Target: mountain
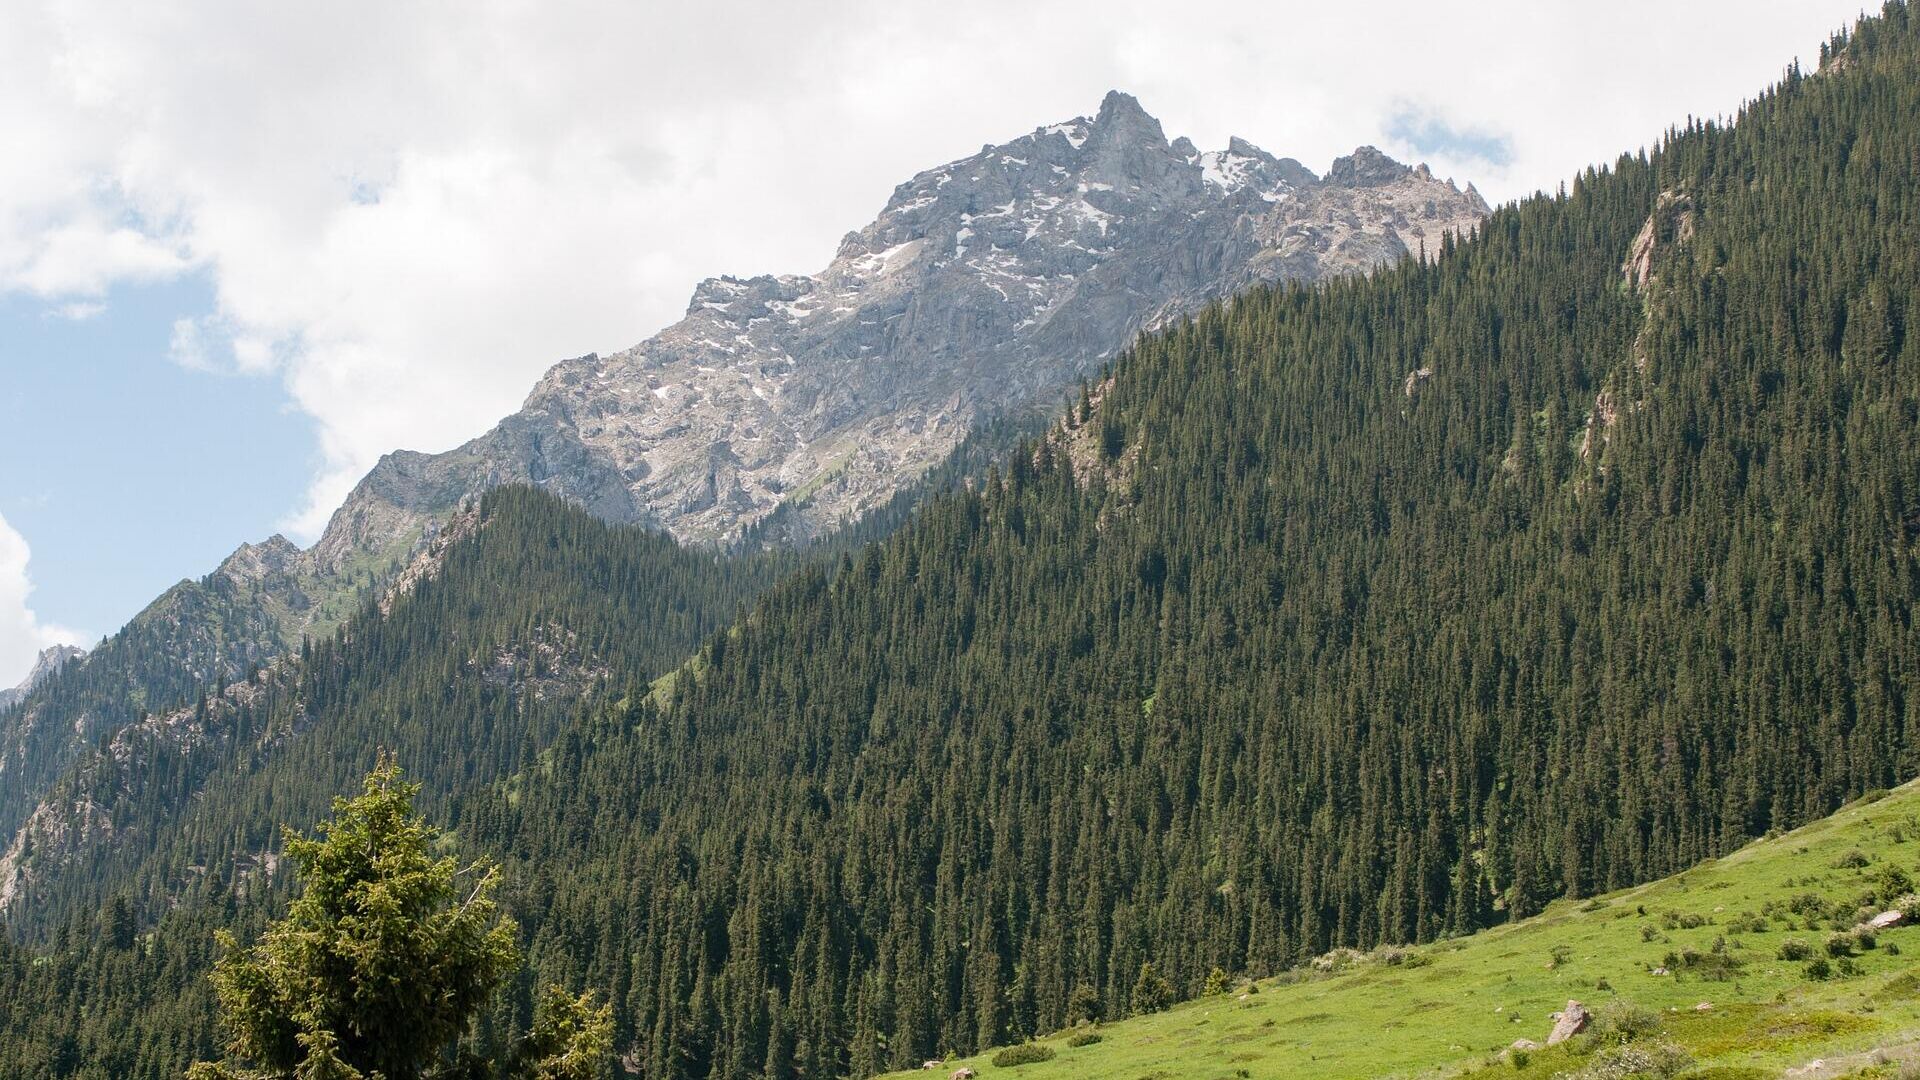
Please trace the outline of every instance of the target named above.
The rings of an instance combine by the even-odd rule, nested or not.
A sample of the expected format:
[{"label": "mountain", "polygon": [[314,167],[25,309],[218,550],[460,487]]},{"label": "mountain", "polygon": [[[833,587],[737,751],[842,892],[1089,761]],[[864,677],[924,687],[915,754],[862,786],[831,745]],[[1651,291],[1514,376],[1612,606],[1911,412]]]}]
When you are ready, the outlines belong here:
[{"label": "mountain", "polygon": [[[85,655],[85,650],[69,645],[57,645],[44,650],[39,654],[33,667],[22,683],[12,689],[0,690],[0,710],[4,710],[24,699],[40,684],[57,673],[68,663]],[[0,762],[0,774],[4,774],[4,762]]]},{"label": "mountain", "polygon": [[[616,530],[547,494],[516,486],[491,492],[457,515],[385,590],[335,633],[180,706],[155,711],[88,748],[41,799],[0,855],[0,910],[14,931],[47,924],[51,913],[106,904],[100,883],[111,879],[123,890],[153,875],[139,895],[187,897],[215,882],[264,882],[276,814],[317,814],[381,746],[406,755],[434,801],[469,784],[495,782],[533,765],[587,694],[623,694],[666,672],[799,561],[779,552],[724,558],[639,528]],[[257,800],[260,828],[216,863],[171,861],[180,840],[199,835],[199,810]]]},{"label": "mountain", "polygon": [[[144,1053],[116,1075],[161,1075],[209,1037],[150,987],[187,985],[213,925],[252,925],[284,899],[272,823],[305,824],[382,741],[425,777],[462,850],[497,857],[530,964],[521,993],[472,1040],[484,1049],[527,1023],[531,986],[550,980],[609,994],[623,1069],[657,1079],[862,1076],[1057,1030],[1089,1002],[1118,1018],[1205,991],[1213,970],[1264,980],[1337,950],[1446,941],[1555,909],[1553,926],[1597,896],[1699,865],[1919,774],[1920,338],[1920,186],[1920,22],[1894,4],[1826,47],[1818,74],[1792,69],[1730,122],[1699,122],[1492,216],[1471,237],[1359,277],[1255,287],[1142,336],[1049,428],[985,475],[924,500],[904,525],[856,552],[789,565],[777,586],[733,591],[730,556],[676,548],[669,565],[714,567],[706,602],[757,597],[667,674],[644,683],[688,637],[659,633],[560,708],[519,713],[472,673],[502,640],[519,644],[506,668],[537,673],[550,593],[563,599],[581,641],[622,641],[654,623],[626,609],[654,589],[608,590],[600,548],[664,541],[515,489],[525,528],[446,529],[439,576],[260,678],[266,700],[179,718],[210,752],[183,796],[166,752],[147,755],[132,784],[69,787],[12,852],[33,897],[7,916],[29,948],[9,955],[14,998],[54,1017],[40,1046],[79,1062]],[[1848,917],[1856,878],[1802,885],[1801,926]],[[115,951],[91,944],[115,918],[153,933]],[[1681,973],[1729,970],[1707,945]]]},{"label": "mountain", "polygon": [[[303,635],[324,636],[362,602],[362,594],[391,571],[382,564],[378,576],[366,567],[326,577],[310,572],[299,549],[278,536],[266,543],[243,545],[208,577],[175,585],[92,652],[27,685],[12,701],[0,702],[0,829],[15,830],[50,784],[82,750],[154,710],[176,706],[222,684],[246,679],[252,671],[300,645]],[[436,525],[388,553],[394,560],[431,537]]]},{"label": "mountain", "polygon": [[1919,299],[1920,26],[1897,4],[1833,46],[1819,75],[1792,70],[1730,123],[1698,123],[1490,218],[1474,238],[1360,278],[1250,290],[1140,340],[1051,436],[1016,452],[988,482],[926,502],[909,524],[839,567],[802,570],[645,700],[610,701],[555,745],[551,769],[463,796],[453,816],[463,840],[506,859],[510,897],[536,967],[609,988],[630,1067],[647,1077],[862,1076],[1060,1029],[1079,999],[1125,1016],[1191,994],[1216,970],[1265,978],[1334,950],[1447,939],[1674,873],[1919,774],[1920,336],[1910,329]]},{"label": "mountain", "polygon": [[407,531],[476,489],[506,481],[530,482],[562,493],[610,521],[649,524],[692,542],[726,542],[780,505],[800,510],[793,528],[805,538],[865,512],[945,456],[981,418],[1009,411],[1048,409],[1142,329],[1258,282],[1317,278],[1369,269],[1471,228],[1488,212],[1483,200],[1365,148],[1337,162],[1326,179],[1236,138],[1225,151],[1201,153],[1184,139],[1172,143],[1132,97],[1114,91],[1095,116],[1051,125],[902,183],[874,223],[845,237],[829,266],[815,275],[710,279],[697,286],[684,319],[624,353],[562,362],[540,381],[522,409],[486,435],[446,455],[390,455],[355,492],[315,551],[327,561]]},{"label": "mountain", "polygon": [[0,702],[0,766],[19,779],[0,790],[0,836],[16,830],[35,799],[82,747],[160,707],[182,705],[206,685],[243,680],[251,668],[330,631],[430,538],[462,501],[500,484],[532,484],[575,501],[606,521],[660,527],[684,542],[808,542],[885,504],[995,416],[1050,411],[1138,332],[1254,283],[1358,272],[1421,250],[1437,251],[1443,233],[1467,231],[1488,212],[1482,198],[1366,148],[1336,162],[1326,178],[1235,138],[1224,151],[1200,152],[1184,139],[1171,142],[1131,96],[1111,92],[1093,117],[1074,118],[922,174],[898,188],[876,221],[847,236],[827,268],[811,276],[708,279],[696,288],[685,318],[626,352],[559,363],[538,383],[523,408],[474,441],[444,454],[391,453],[357,486],[310,550],[278,537],[241,547],[207,578],[178,584],[100,651],[12,713]]}]

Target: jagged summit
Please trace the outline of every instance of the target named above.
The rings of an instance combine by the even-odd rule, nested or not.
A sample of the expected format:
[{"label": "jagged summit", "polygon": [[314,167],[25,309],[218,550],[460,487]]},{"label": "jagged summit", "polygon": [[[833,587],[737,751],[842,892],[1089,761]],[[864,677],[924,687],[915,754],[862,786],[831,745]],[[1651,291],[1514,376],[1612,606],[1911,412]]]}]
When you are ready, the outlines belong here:
[{"label": "jagged summit", "polygon": [[6,710],[30,694],[40,683],[56,674],[69,663],[87,655],[85,650],[75,646],[62,644],[50,647],[41,651],[28,675],[18,686],[0,691],[0,711]]},{"label": "jagged summit", "polygon": [[1351,155],[1336,159],[1329,171],[1328,182],[1348,186],[1378,186],[1392,183],[1414,173],[1414,169],[1397,161],[1370,145],[1358,147]]},{"label": "jagged summit", "polygon": [[1366,148],[1338,161],[1327,179],[1236,136],[1224,150],[1200,151],[1185,137],[1172,142],[1135,97],[1115,89],[1092,115],[1061,121],[924,172],[897,187],[874,221],[846,235],[828,266],[811,275],[720,276],[697,284],[683,320],[627,351],[561,362],[537,384],[520,413],[449,455],[387,458],[344,506],[320,546],[334,560],[389,544],[475,490],[512,480],[540,484],[579,500],[607,518],[656,525],[690,541],[725,541],[784,504],[802,535],[862,513],[947,453],[982,416],[1047,406],[1141,329],[1254,282],[1359,271],[1472,225],[1487,212],[1484,202]]}]

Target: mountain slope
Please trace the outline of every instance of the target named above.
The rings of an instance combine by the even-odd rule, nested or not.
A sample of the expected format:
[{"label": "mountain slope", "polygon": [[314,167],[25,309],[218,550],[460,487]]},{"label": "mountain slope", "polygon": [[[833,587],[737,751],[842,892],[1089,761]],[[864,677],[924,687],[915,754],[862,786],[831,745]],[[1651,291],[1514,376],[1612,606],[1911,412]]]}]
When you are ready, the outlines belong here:
[{"label": "mountain slope", "polygon": [[[1883,799],[1863,801],[1792,833],[1759,841],[1670,878],[1584,902],[1562,901],[1524,922],[1429,946],[1331,954],[1277,979],[1227,982],[1227,989],[1165,1012],[1098,1027],[1099,1041],[1075,1048],[1061,1032],[1042,1042],[1058,1056],[1016,1069],[992,1065],[992,1054],[944,1063],[938,1075],[966,1067],[987,1078],[1104,1080],[1323,1077],[1329,1080],[1486,1070],[1489,1076],[1547,1078],[1596,1063],[1620,1037],[1643,1052],[1667,1044],[1726,1080],[1759,1080],[1818,1059],[1867,1065],[1873,1048],[1902,1048],[1908,1060],[1920,1059],[1920,985],[1914,975],[1920,932],[1911,922],[1855,941],[1847,959],[1851,974],[1835,974],[1825,941],[1856,926],[1861,898],[1875,914],[1886,909],[1888,875],[1913,873],[1920,791],[1911,783]],[[1501,1056],[1519,1039],[1543,1045],[1569,999],[1598,1014],[1594,1032],[1555,1048]],[[1809,977],[1809,959],[1781,959],[1793,941],[1811,948],[1829,965],[1828,977]],[[1630,1015],[1647,1029],[1624,1033],[1606,1019]]]},{"label": "mountain slope", "polygon": [[139,913],[152,918],[179,900],[270,869],[278,819],[318,816],[383,747],[405,754],[429,804],[468,784],[490,782],[526,768],[565,725],[582,697],[640,684],[669,669],[798,561],[779,553],[729,559],[681,547],[665,535],[613,528],[543,493],[510,487],[492,492],[456,518],[381,598],[328,637],[181,707],[156,711],[85,752],[0,850],[0,911],[16,934],[62,926],[71,912],[99,911],[114,892],[146,898]]},{"label": "mountain slope", "polygon": [[[1119,1016],[1162,994],[1198,994],[1214,968],[1266,978],[1332,950],[1454,937],[1675,872],[1915,774],[1920,570],[1920,301],[1920,126],[1920,27],[1898,3],[1836,45],[1821,75],[1793,71],[1731,124],[1690,124],[1659,147],[1492,216],[1474,238],[1356,279],[1250,291],[1141,339],[1050,433],[978,485],[929,500],[906,526],[836,567],[803,567],[651,691],[598,695],[513,775],[479,776],[447,802],[463,845],[502,856],[535,978],[608,990],[624,1066],[652,1078],[865,1075],[1060,1028],[1088,993]],[[231,798],[218,786],[137,865],[102,867],[87,889],[107,890],[270,855],[271,785]],[[186,920],[235,897],[209,888],[187,896]],[[395,684],[394,710],[432,699],[425,681]]]},{"label": "mountain slope", "polygon": [[1365,270],[1470,227],[1487,213],[1483,200],[1363,148],[1323,179],[1236,138],[1225,152],[1200,153],[1184,140],[1172,142],[1130,96],[1110,93],[1096,116],[1057,124],[923,174],[899,188],[875,222],[847,236],[828,268],[815,275],[706,280],[698,286],[685,318],[627,352],[560,363],[535,387],[522,409],[479,438],[446,454],[391,453],[357,486],[313,548],[302,552],[280,537],[241,548],[208,578],[175,586],[90,660],[43,685],[35,701],[12,713],[0,703],[0,770],[14,770],[0,790],[0,833],[10,833],[79,749],[154,709],[182,704],[200,690],[329,632],[423,544],[462,501],[500,484],[530,484],[569,498],[606,521],[663,527],[683,541],[805,542],[888,502],[994,416],[1053,410],[1071,387],[1142,328],[1259,280],[1306,279]]},{"label": "mountain slope", "polygon": [[1190,995],[1213,968],[1266,975],[1339,946],[1432,940],[1673,872],[1915,774],[1920,577],[1920,336],[1906,331],[1920,288],[1920,191],[1909,181],[1920,154],[1920,34],[1901,5],[1854,36],[1822,75],[1793,72],[1730,125],[1696,124],[1549,197],[1495,213],[1477,239],[1358,280],[1250,292],[1141,342],[1064,428],[977,490],[940,500],[833,576],[803,573],[646,701],[620,703],[557,744],[551,770],[462,802],[461,835],[508,855],[534,957],[549,969],[618,988],[620,1041],[648,1076],[861,1075],[1059,1027],[1081,987],[1125,1013],[1146,962]]}]

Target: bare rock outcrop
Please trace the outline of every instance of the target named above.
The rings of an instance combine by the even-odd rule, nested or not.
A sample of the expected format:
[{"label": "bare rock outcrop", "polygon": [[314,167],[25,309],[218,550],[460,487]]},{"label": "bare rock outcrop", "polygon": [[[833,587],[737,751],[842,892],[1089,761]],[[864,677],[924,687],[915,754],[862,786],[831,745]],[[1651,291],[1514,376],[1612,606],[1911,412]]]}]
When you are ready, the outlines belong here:
[{"label": "bare rock outcrop", "polygon": [[1556,1045],[1569,1039],[1585,1030],[1591,1021],[1591,1014],[1582,1003],[1576,1000],[1569,1000],[1564,1009],[1557,1014],[1554,1025],[1546,1041],[1549,1046]]}]

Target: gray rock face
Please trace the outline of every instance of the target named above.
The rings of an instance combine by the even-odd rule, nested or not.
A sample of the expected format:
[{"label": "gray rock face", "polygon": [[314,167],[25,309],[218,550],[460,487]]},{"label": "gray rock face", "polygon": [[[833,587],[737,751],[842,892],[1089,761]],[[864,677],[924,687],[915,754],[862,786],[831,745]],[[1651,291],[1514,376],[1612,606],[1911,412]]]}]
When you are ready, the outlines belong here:
[{"label": "gray rock face", "polygon": [[336,564],[448,510],[463,495],[505,481],[531,482],[554,489],[614,521],[653,524],[688,542],[725,542],[785,502],[798,510],[803,533],[821,531],[875,506],[951,450],[979,419],[1001,411],[1050,407],[1140,331],[1255,283],[1361,271],[1423,247],[1437,252],[1442,233],[1468,229],[1488,212],[1483,199],[1366,147],[1336,162],[1326,179],[1237,138],[1223,151],[1199,152],[1185,138],[1171,142],[1134,98],[1114,91],[1094,115],[1054,124],[900,184],[876,220],[845,237],[830,263],[816,275],[708,279],[696,287],[685,318],[626,352],[562,361],[539,382],[522,410],[468,445],[444,455],[392,454],[354,493],[315,552],[322,564]]}]

